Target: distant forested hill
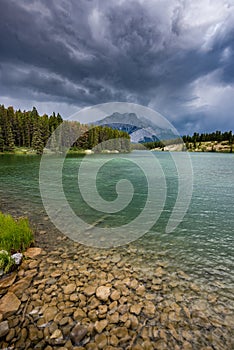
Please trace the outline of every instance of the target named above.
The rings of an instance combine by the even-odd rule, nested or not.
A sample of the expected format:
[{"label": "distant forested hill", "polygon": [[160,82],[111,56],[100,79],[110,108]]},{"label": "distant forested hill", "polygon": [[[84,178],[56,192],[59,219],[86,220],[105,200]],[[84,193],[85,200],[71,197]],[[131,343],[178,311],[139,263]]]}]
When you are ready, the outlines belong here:
[{"label": "distant forested hill", "polygon": [[175,150],[184,150],[195,151],[200,152],[200,151],[204,152],[208,151],[209,152],[228,152],[233,153],[234,143],[234,136],[232,131],[220,132],[222,131],[217,131],[210,133],[202,133],[200,134],[195,132],[192,136],[188,135],[184,136],[181,138],[151,142],[144,143],[143,146],[149,149],[153,149],[170,150],[170,147],[177,146]]}]

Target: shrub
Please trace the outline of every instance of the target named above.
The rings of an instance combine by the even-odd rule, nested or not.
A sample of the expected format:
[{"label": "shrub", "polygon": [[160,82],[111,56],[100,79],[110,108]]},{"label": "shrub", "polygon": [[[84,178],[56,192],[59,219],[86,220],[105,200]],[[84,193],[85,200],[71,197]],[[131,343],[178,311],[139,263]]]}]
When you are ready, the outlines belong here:
[{"label": "shrub", "polygon": [[2,250],[1,252],[0,250],[0,271],[1,269],[5,272],[3,273],[8,273],[15,265],[15,261],[7,251]]},{"label": "shrub", "polygon": [[16,220],[10,215],[5,215],[0,212],[0,250],[4,250],[10,253],[20,252],[25,250],[26,248],[30,246],[33,241],[33,234],[31,229],[27,218],[20,218]]}]

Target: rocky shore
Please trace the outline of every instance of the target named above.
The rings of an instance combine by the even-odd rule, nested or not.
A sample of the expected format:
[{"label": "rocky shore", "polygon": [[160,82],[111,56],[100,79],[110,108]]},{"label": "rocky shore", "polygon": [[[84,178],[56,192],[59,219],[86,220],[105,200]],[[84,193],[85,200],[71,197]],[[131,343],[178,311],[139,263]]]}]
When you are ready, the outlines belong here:
[{"label": "rocky shore", "polygon": [[111,350],[152,350],[229,350],[234,348],[234,315],[230,297],[228,299],[223,292],[225,287],[218,281],[201,285],[190,276],[177,268],[172,268],[172,264],[165,252],[158,253],[146,251],[136,242],[120,248],[105,250],[86,247],[74,242],[60,234],[50,222],[43,210],[35,209],[30,211],[25,208],[15,209],[16,204],[6,199],[0,202],[0,210],[11,213],[15,217],[25,215],[29,217],[35,233],[35,248],[29,250],[25,259],[18,270],[0,280],[0,348],[7,350],[33,349],[88,350],[98,349]]},{"label": "rocky shore", "polygon": [[[0,280],[0,339],[1,349],[57,349],[64,350],[68,349],[83,350],[103,349],[108,350],[172,349],[229,350],[233,348],[233,333],[234,321],[230,310],[215,294],[203,290],[197,285],[182,271],[168,272],[166,260],[158,260],[154,267],[145,268],[134,263],[135,258],[139,259],[143,253],[136,250],[133,245],[123,248],[108,250],[100,250],[88,248],[59,235],[54,242],[54,249],[50,251],[45,247],[29,250],[19,270]],[[45,241],[49,233],[40,231]]]}]

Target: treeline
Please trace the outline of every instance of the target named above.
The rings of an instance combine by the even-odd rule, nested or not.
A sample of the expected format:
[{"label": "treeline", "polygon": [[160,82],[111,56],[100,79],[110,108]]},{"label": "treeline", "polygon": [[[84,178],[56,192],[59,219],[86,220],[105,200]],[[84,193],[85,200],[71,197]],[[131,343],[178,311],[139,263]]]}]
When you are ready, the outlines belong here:
[{"label": "treeline", "polygon": [[143,143],[143,144],[147,149],[162,148],[166,147],[165,146],[165,143],[161,141],[154,141],[150,142]]},{"label": "treeline", "polygon": [[128,133],[124,131],[120,131],[106,126],[96,126],[92,125],[86,132],[82,132],[81,136],[78,137],[76,142],[73,145],[73,149],[94,149],[94,151],[98,153],[107,150],[116,150],[120,152],[130,152],[130,137]]},{"label": "treeline", "polygon": [[[95,147],[95,151],[99,152],[105,149],[123,151],[130,151],[130,136],[125,132],[112,129],[108,127],[96,126],[90,126],[74,121],[64,121],[58,112],[56,116],[54,112],[51,116],[45,114],[40,116],[35,107],[30,111],[22,111],[20,110],[14,111],[13,107],[4,108],[4,105],[0,105],[0,152],[13,152],[16,147],[24,147],[34,149],[38,154],[42,154],[43,150],[46,145],[53,151],[63,151],[72,145],[73,150],[78,150],[91,149]],[[57,128],[61,123],[61,128]]]},{"label": "treeline", "polygon": [[156,141],[148,142],[143,144],[146,148],[150,149],[159,148],[163,149],[166,145],[167,146],[174,144],[182,144],[183,142],[181,138],[177,138],[175,139],[168,140]]},{"label": "treeline", "polygon": [[75,151],[91,149],[98,153],[107,150],[116,150],[120,152],[130,152],[130,137],[128,133],[123,131],[116,130],[109,127],[103,126],[99,126],[83,124],[73,121],[64,121],[61,125],[61,127],[55,130],[48,142],[48,148],[53,151],[62,151],[62,152],[68,148],[70,148]]},{"label": "treeline", "polygon": [[46,115],[40,116],[39,115],[35,107],[33,107],[32,111],[22,111],[20,110],[14,111],[13,107],[4,108],[4,105],[0,105],[0,151],[2,152],[6,151],[10,152],[14,151],[15,147],[23,147],[32,148],[39,151],[39,150],[43,149],[46,144],[48,139],[54,130],[61,124],[63,120],[59,113],[56,116],[54,112],[51,116]]},{"label": "treeline", "polygon": [[184,142],[184,143],[189,142],[189,143],[204,142],[216,141],[218,142],[227,141],[231,144],[232,144],[234,140],[234,136],[231,131],[226,132],[216,131],[217,132],[207,133],[202,133],[200,134],[195,132],[193,135],[194,136],[185,135],[182,137]]},{"label": "treeline", "polygon": [[226,132],[216,131],[217,132],[207,133],[202,133],[200,134],[195,132],[192,136],[188,135],[184,135],[181,140],[181,138],[179,138],[171,140],[164,140],[160,141],[148,142],[143,144],[146,148],[150,149],[159,148],[164,149],[164,147],[169,145],[176,144],[181,144],[183,141],[187,148],[191,148],[191,144],[193,144],[195,148],[198,143],[205,142],[222,142],[227,141],[231,146],[234,142],[234,136],[231,131]]}]

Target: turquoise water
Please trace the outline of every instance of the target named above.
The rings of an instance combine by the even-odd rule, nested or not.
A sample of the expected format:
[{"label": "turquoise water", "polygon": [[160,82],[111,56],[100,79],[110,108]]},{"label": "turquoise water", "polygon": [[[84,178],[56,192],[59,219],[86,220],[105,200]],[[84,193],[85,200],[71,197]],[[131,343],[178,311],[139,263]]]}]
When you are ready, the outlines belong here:
[{"label": "turquoise water", "polygon": [[[155,153],[166,176],[167,190],[167,199],[161,217],[149,232],[135,243],[138,247],[147,251],[150,256],[160,254],[166,256],[172,267],[179,267],[192,275],[201,282],[208,283],[223,283],[225,293],[231,297],[233,291],[234,269],[234,154],[202,153],[190,153],[194,175],[194,184],[192,200],[183,221],[179,225],[173,233],[165,234],[165,227],[175,202],[178,189],[178,176],[171,158],[170,153]],[[106,157],[106,164],[101,169],[97,176],[97,187],[104,200],[115,200],[117,196],[115,189],[116,182],[122,178],[129,179],[134,187],[134,196],[128,207],[115,214],[110,214],[99,224],[105,226],[116,227],[131,221],[143,210],[148,194],[147,182],[142,171],[129,161],[127,154],[124,159],[119,155],[115,157],[108,155],[99,156],[95,155],[88,158],[91,167],[99,161],[100,157]],[[42,203],[38,185],[40,157],[36,156],[21,156],[1,155],[0,160],[0,198],[8,201],[19,210],[22,206],[37,215],[41,215]],[[77,183],[77,175],[83,157],[68,157],[65,162],[63,177],[64,190],[67,198],[75,213],[88,223],[96,222],[103,214],[89,207],[81,197]],[[138,151],[133,153],[133,157],[142,157],[142,153]],[[53,157],[51,157],[51,166],[53,166]]]}]

